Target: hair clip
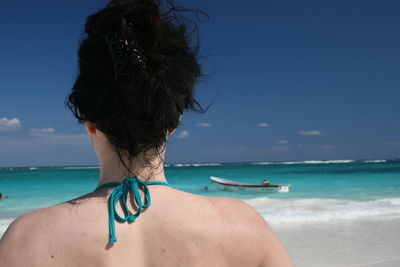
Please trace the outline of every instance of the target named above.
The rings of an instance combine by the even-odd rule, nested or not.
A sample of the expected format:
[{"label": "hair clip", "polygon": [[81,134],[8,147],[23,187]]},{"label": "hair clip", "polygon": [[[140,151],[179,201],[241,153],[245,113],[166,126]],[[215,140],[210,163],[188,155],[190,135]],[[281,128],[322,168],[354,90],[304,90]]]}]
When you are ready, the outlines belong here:
[{"label": "hair clip", "polygon": [[106,35],[105,38],[106,43],[111,54],[114,70],[114,76],[115,80],[122,76],[128,76],[128,73],[126,71],[126,63],[124,57],[132,55],[136,57],[137,61],[146,69],[150,68],[147,63],[147,59],[137,47],[138,45],[136,40],[132,23],[129,23],[128,28],[128,38],[120,38],[119,34],[115,32],[111,32]]}]

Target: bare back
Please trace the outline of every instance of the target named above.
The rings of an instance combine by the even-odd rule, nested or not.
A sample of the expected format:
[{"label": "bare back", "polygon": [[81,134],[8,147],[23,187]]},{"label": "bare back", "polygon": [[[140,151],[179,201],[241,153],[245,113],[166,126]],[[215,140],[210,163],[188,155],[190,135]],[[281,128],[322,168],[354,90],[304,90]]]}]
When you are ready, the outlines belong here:
[{"label": "bare back", "polygon": [[118,240],[113,246],[109,244],[107,191],[92,193],[79,199],[36,211],[20,218],[12,224],[0,242],[0,266],[172,266],[293,266],[284,248],[260,215],[242,201],[226,198],[213,198],[189,194],[171,188],[160,186],[150,186],[152,205],[133,223],[116,223],[116,233]]}]

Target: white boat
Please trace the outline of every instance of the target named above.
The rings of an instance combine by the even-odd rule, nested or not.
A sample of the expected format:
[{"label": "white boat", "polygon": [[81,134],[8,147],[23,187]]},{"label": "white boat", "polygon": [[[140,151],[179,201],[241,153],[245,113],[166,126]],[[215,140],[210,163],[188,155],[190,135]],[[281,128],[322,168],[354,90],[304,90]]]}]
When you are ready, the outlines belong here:
[{"label": "white boat", "polygon": [[283,185],[261,184],[252,184],[240,183],[233,181],[225,179],[212,176],[211,175],[210,180],[213,182],[217,184],[219,189],[221,190],[228,191],[239,191],[260,192],[289,192],[291,187],[291,185]]}]

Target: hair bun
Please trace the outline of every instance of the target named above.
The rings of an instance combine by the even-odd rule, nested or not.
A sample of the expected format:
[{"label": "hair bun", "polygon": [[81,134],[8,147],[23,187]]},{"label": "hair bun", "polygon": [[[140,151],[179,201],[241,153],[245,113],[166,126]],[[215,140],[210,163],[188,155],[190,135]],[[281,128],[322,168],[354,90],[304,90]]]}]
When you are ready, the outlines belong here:
[{"label": "hair bun", "polygon": [[120,31],[122,19],[125,19],[127,22],[152,24],[153,21],[160,22],[160,3],[155,0],[138,0],[134,1],[124,0],[113,0],[108,4],[106,8],[88,17],[85,26],[85,32],[89,34],[105,34],[111,31]]},{"label": "hair bun", "polygon": [[[89,121],[95,123],[97,128],[107,136],[109,142],[113,145],[121,159],[127,155],[130,159],[147,150],[154,149],[155,153],[165,144],[167,131],[178,127],[182,113],[187,109],[203,112],[202,108],[194,98],[194,87],[198,78],[202,73],[198,58],[198,44],[192,45],[190,39],[193,33],[198,34],[195,21],[184,18],[181,13],[187,11],[204,14],[200,11],[175,7],[172,0],[161,2],[157,0],[111,0],[107,6],[87,18],[85,26],[86,36],[81,40],[78,55],[78,76],[66,103],[79,122]],[[114,77],[121,73],[126,77],[119,79]],[[145,70],[142,63],[148,63],[150,67]],[[133,36],[130,35],[129,27],[133,28]]]}]

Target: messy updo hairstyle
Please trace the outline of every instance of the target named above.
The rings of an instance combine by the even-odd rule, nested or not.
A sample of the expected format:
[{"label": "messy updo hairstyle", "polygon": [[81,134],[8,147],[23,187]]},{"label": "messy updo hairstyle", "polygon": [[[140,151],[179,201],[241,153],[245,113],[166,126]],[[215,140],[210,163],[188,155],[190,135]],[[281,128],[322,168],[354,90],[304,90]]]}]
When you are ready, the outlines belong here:
[{"label": "messy updo hairstyle", "polygon": [[107,138],[116,151],[122,163],[126,167],[123,158],[133,159],[141,152],[154,150],[153,155],[158,155],[159,150],[166,141],[166,132],[178,127],[181,116],[185,110],[204,111],[194,97],[194,87],[202,72],[198,62],[199,38],[195,20],[186,18],[182,14],[195,13],[195,17],[208,16],[201,11],[176,7],[172,0],[119,0],[115,0],[108,3],[105,8],[88,17],[85,26],[85,37],[81,40],[78,55],[78,74],[71,93],[66,100],[67,106],[81,123],[88,121],[94,124]]}]

